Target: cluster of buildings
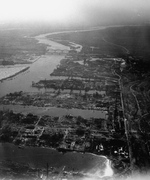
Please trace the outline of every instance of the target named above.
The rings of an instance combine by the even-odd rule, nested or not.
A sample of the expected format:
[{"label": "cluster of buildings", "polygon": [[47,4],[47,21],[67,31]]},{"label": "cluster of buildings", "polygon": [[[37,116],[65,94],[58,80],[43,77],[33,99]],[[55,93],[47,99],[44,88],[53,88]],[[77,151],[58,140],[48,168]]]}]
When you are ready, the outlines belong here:
[{"label": "cluster of buildings", "polygon": [[[37,116],[30,113],[26,115],[19,113],[14,113],[11,111],[7,111],[5,112],[1,111],[0,114],[2,124],[6,121],[9,123],[9,138],[7,141],[15,143],[19,148],[23,148],[25,146],[31,146],[48,147],[55,148],[59,151],[64,152],[73,151],[86,153],[84,152],[90,152],[101,155],[114,156],[120,156],[124,159],[128,159],[128,151],[127,144],[122,132],[116,131],[112,127],[110,128],[110,124],[109,120],[104,119],[100,118],[91,118],[87,119],[80,116],[76,116],[68,115],[60,117],[58,116],[51,116],[45,115],[41,116]],[[1,135],[0,137],[4,142],[7,135],[6,127],[2,125],[2,126]]]}]

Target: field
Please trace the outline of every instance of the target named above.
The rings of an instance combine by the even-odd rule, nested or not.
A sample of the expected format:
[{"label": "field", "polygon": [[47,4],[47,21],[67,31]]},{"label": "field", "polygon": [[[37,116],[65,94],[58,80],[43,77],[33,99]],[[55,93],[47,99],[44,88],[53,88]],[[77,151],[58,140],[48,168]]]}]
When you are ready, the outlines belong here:
[{"label": "field", "polygon": [[43,54],[45,54],[46,50],[46,45],[42,44],[39,44],[37,40],[30,36],[31,34],[27,32],[29,31],[13,30],[10,30],[6,31],[0,31],[0,64],[5,65],[10,65],[22,63],[26,62],[29,59],[33,60],[32,59]]},{"label": "field", "polygon": [[[66,33],[57,35],[53,35],[53,38],[56,39],[66,40],[80,44],[84,46],[83,51],[84,53],[88,52],[93,53],[98,53],[102,55],[107,55],[121,57],[126,57],[127,53],[125,49],[129,50],[129,54],[136,57],[144,59],[145,61],[149,60],[150,54],[149,48],[150,46],[150,27],[148,26],[126,26],[124,27],[115,27],[107,28],[102,30],[94,31],[81,32],[71,33]],[[93,50],[89,47],[95,47]]]}]

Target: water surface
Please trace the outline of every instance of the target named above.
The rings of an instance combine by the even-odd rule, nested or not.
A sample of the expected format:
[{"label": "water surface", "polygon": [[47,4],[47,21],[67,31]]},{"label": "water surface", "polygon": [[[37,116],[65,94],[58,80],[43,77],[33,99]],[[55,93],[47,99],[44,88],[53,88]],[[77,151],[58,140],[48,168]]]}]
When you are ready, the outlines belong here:
[{"label": "water surface", "polygon": [[0,161],[11,161],[19,163],[27,164],[32,168],[37,168],[46,169],[46,164],[48,163],[50,168],[51,167],[62,168],[65,166],[65,170],[67,171],[71,171],[85,173],[92,173],[90,174],[98,173],[100,177],[101,176],[105,176],[105,172],[108,167],[106,165],[108,162],[107,158],[103,156],[98,156],[93,154],[87,153],[83,154],[83,153],[68,152],[68,153],[63,154],[59,152],[54,149],[45,148],[33,147],[25,147],[24,149],[20,149],[16,146],[12,144],[8,143],[0,143]]}]

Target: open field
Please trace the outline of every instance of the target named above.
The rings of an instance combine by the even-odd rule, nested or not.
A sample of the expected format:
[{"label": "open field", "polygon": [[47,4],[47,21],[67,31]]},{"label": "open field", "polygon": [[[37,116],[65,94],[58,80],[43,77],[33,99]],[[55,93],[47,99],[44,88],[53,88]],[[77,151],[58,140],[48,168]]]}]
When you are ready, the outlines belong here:
[{"label": "open field", "polygon": [[53,35],[53,39],[64,41],[69,41],[74,42],[80,44],[84,46],[82,50],[82,52],[87,53],[93,53],[97,54],[97,53],[101,56],[109,56],[107,55],[118,57],[126,57],[127,53],[125,49],[129,50],[130,54],[137,57],[141,57],[146,61],[148,61],[150,56],[149,45],[150,47],[150,32],[149,34],[150,27],[148,26],[124,26],[120,27],[112,27],[101,30],[93,31],[81,32],[69,33],[59,34]]},{"label": "open field", "polygon": [[43,44],[38,43],[38,42],[35,38],[31,37],[31,32],[20,30],[9,30],[7,31],[0,31],[0,64],[5,65],[22,64],[31,63],[27,61],[30,60],[32,60],[36,58],[41,55],[45,54],[46,52],[47,46]]}]

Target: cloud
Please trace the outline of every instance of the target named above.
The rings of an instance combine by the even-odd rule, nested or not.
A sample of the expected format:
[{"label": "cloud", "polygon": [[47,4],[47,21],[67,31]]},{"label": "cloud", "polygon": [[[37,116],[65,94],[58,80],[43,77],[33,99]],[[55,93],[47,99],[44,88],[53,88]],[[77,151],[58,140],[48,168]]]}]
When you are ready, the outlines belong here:
[{"label": "cloud", "polygon": [[107,24],[112,23],[110,24],[129,22],[148,21],[150,14],[150,0],[4,0],[6,1],[0,0],[0,21],[37,21],[39,20],[44,21],[64,23],[69,23],[98,24]]}]

